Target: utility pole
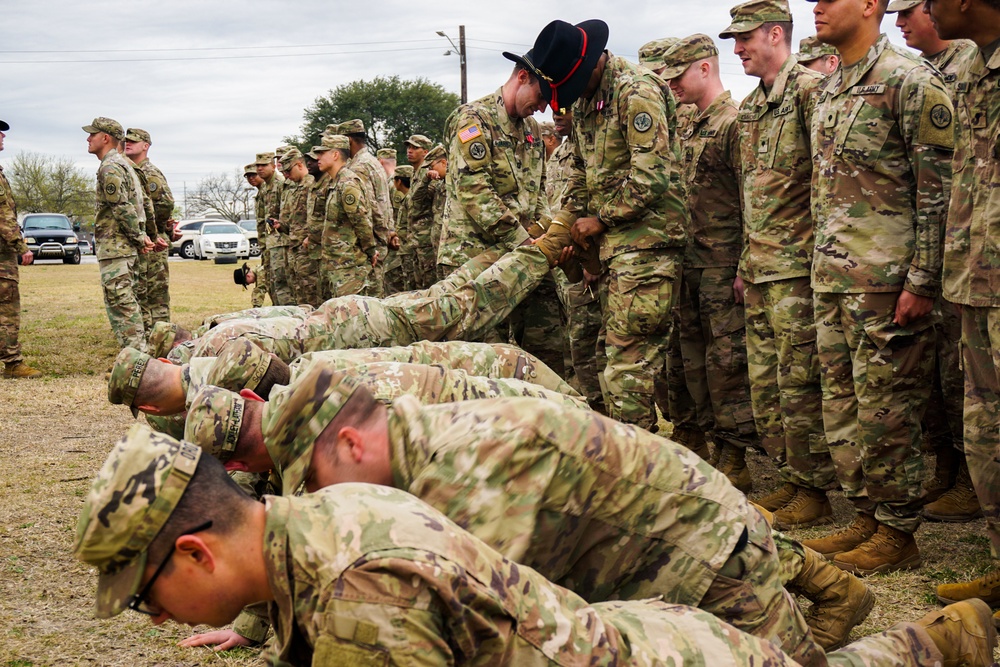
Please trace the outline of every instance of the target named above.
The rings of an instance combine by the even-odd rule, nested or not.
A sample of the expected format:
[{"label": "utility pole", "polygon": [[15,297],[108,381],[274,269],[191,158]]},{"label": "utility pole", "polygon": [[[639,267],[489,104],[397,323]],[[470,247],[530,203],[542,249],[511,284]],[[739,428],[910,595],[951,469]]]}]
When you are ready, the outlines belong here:
[{"label": "utility pole", "polygon": [[467,65],[466,48],[465,25],[459,25],[459,49],[461,73],[461,100],[462,104],[466,104],[468,100],[467,89]]}]

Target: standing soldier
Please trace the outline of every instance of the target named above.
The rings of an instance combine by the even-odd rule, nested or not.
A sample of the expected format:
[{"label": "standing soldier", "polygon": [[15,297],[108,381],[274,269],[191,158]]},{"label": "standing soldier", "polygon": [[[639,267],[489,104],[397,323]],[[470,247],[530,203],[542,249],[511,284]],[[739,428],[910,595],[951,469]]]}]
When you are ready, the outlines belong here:
[{"label": "standing soldier", "polygon": [[[736,105],[722,83],[719,71],[718,50],[709,35],[697,34],[679,40],[662,55],[666,67],[659,76],[667,81],[679,104],[692,104],[698,111],[681,135],[691,223],[679,302],[680,341],[687,391],[695,402],[699,433],[712,433],[722,469],[730,461],[745,460],[745,449],[757,439],[750,397],[742,285],[738,285],[737,270],[743,239],[740,199],[741,166]],[[729,479],[744,492],[750,489],[750,474],[744,467]],[[685,444],[693,436],[685,433],[683,438],[674,438]]]},{"label": "standing soldier", "polygon": [[657,421],[653,397],[654,375],[663,368],[684,245],[689,220],[680,165],[674,101],[664,82],[647,69],[604,51],[609,31],[604,21],[593,20],[574,26],[563,21],[553,21],[540,32],[532,50],[536,76],[543,80],[542,94],[556,112],[573,105],[575,159],[570,187],[553,222],[571,226],[574,240],[584,247],[596,244],[608,269],[600,282],[604,315],[607,366],[604,372],[605,401],[611,417],[650,429]]},{"label": "standing soldier", "polygon": [[376,151],[376,157],[385,171],[388,178],[391,179],[395,171],[397,164],[397,151],[393,148],[381,148]]},{"label": "standing soldier", "polygon": [[273,228],[274,221],[280,219],[280,198],[284,177],[275,170],[275,154],[270,152],[256,154],[257,176],[263,181],[257,193],[258,241],[262,250],[262,262],[266,276],[267,286],[273,305],[289,305],[293,301],[287,279],[287,248],[284,238],[278,238],[279,232]]},{"label": "standing soldier", "polygon": [[[133,192],[135,208],[139,215],[140,223],[148,237],[154,241],[154,251],[156,247],[157,231],[155,220],[155,214],[145,175],[131,158],[126,155],[126,143],[123,139],[118,145],[117,151],[122,156],[133,184]],[[133,284],[137,302],[139,305],[146,334],[150,332],[153,326],[151,305],[149,301],[148,284],[148,275],[150,267],[152,249],[149,253],[141,253],[137,256],[134,271]]]},{"label": "standing soldier", "polygon": [[974,487],[984,513],[994,561],[992,570],[972,581],[937,586],[939,600],[962,600],[979,597],[994,607],[1000,606],[1000,569],[996,561],[1000,551],[1000,466],[995,457],[1000,441],[996,418],[1000,411],[1000,365],[997,351],[1000,346],[1000,257],[996,243],[1000,212],[1000,201],[997,196],[1000,179],[1000,61],[1000,5],[994,0],[971,0],[962,3],[933,0],[924,5],[942,39],[970,38],[977,45],[956,73],[957,140],[952,164],[954,171],[944,248],[943,291],[946,299],[961,306],[962,346],[965,387],[964,416],[964,447]]},{"label": "standing soldier", "polygon": [[795,55],[799,63],[805,67],[826,76],[832,74],[840,64],[840,57],[836,49],[829,45],[821,42],[814,36],[809,36],[799,41],[799,52]]},{"label": "standing soldier", "polygon": [[126,132],[125,153],[137,166],[145,178],[155,217],[156,236],[153,251],[147,256],[146,297],[149,306],[152,323],[170,321],[169,275],[168,260],[173,209],[175,201],[166,179],[161,170],[148,159],[148,151],[151,145],[151,137],[147,131],[137,128],[129,128]]},{"label": "standing soldier", "polygon": [[[4,378],[31,378],[41,376],[41,372],[24,363],[18,338],[20,326],[20,308],[18,256],[23,266],[33,262],[33,254],[23,240],[17,220],[16,207],[10,185],[0,166],[0,361],[4,362]],[[10,129],[6,122],[0,120],[0,152],[4,147],[5,132]]]},{"label": "standing soldier", "polygon": [[369,296],[384,297],[385,265],[389,247],[398,248],[398,243],[392,211],[389,179],[383,166],[367,147],[368,139],[363,122],[358,118],[338,124],[333,132],[329,126],[328,133],[347,136],[350,142],[350,150],[351,156],[347,166],[370,190],[368,202],[378,258],[373,267],[368,290]]},{"label": "standing soldier", "polygon": [[408,291],[411,283],[410,274],[411,262],[406,258],[413,255],[406,255],[407,250],[406,231],[408,224],[408,215],[410,200],[408,194],[411,187],[413,172],[413,167],[409,165],[396,166],[393,175],[393,186],[392,199],[400,248],[391,255],[396,266],[387,270],[386,287],[387,295]]},{"label": "standing soldier", "polygon": [[396,150],[392,148],[383,148],[376,151],[376,156],[388,175],[389,196],[392,209],[390,215],[395,230],[391,236],[391,241],[385,263],[385,295],[388,296],[405,290],[401,257],[401,238],[398,234],[399,211],[406,194],[394,186],[397,163]]},{"label": "standing soldier", "polygon": [[347,165],[351,159],[349,139],[345,136],[328,134],[323,137],[321,146],[313,148],[312,155],[318,160],[319,168],[330,177],[326,190],[316,193],[324,205],[324,220],[321,240],[322,254],[321,273],[325,299],[355,294],[371,297],[373,275],[372,270],[378,259],[378,249],[372,226],[370,191],[365,184]]},{"label": "standing soldier", "polygon": [[316,305],[320,302],[311,288],[315,283],[314,269],[310,266],[307,252],[302,246],[307,230],[307,196],[314,179],[308,172],[303,156],[297,148],[292,147],[283,154],[281,160],[282,171],[286,178],[281,207],[280,232],[288,234],[289,244],[288,248],[292,295],[294,303]]},{"label": "standing soldier", "polygon": [[738,118],[742,180],[744,242],[738,274],[744,289],[748,359],[754,417],[762,445],[777,465],[784,484],[777,492],[757,501],[776,514],[777,525],[783,528],[829,523],[833,514],[825,489],[836,480],[823,429],[822,399],[815,341],[816,330],[810,274],[813,251],[813,221],[810,209],[812,158],[810,131],[816,91],[823,76],[801,66],[791,52],[792,18],[786,0],[752,0],[731,9],[732,24],[719,37],[732,38],[746,74],[761,78],[758,87],[742,102]]},{"label": "standing soldier", "polygon": [[[960,357],[961,319],[959,306],[939,297],[934,307],[940,314],[935,347],[936,371],[930,399],[923,423],[926,441],[936,455],[934,475],[925,483],[926,503],[922,514],[928,519],[950,521],[969,521],[982,515],[963,452],[963,377]],[[932,64],[942,75],[954,102],[958,71],[975,54],[975,43],[963,39],[951,41],[942,40],[936,32],[922,0],[892,0],[886,13],[896,13],[896,26],[900,28],[907,45],[920,51],[923,58]]]},{"label": "standing soldier", "polygon": [[809,543],[841,568],[857,573],[868,574],[920,567],[921,559],[913,534],[920,524],[922,459],[920,422],[933,384],[935,336],[933,306],[941,287],[941,240],[954,139],[953,106],[939,74],[915,55],[891,44],[879,28],[886,8],[885,0],[859,0],[844,7],[830,0],[821,0],[813,7],[819,39],[838,48],[843,66],[824,83],[813,123],[814,166],[812,203],[815,225],[815,249],[812,271],[819,359],[822,373],[824,425],[840,485],[859,513],[848,529]]},{"label": "standing soldier", "polygon": [[410,179],[411,183],[407,195],[405,204],[397,220],[397,233],[401,241],[400,255],[404,279],[404,291],[416,289],[415,277],[417,272],[417,247],[414,238],[414,232],[410,228],[409,212],[412,207],[412,195],[414,186],[418,183],[421,168],[425,156],[432,146],[431,140],[423,135],[411,135],[405,143],[407,160],[413,171]]},{"label": "standing soldier", "polygon": [[[255,272],[254,286],[251,297],[251,306],[256,307],[262,307],[267,294],[267,286],[266,267],[262,264],[266,256],[265,249],[265,238],[260,236],[259,231],[263,227],[261,223],[261,205],[262,201],[258,194],[263,182],[257,174],[257,167],[254,162],[244,166],[244,176],[248,184],[258,191],[255,201],[255,216],[258,223],[258,244],[262,263]],[[245,289],[247,283],[243,283]]]},{"label": "standing soldier", "polygon": [[88,151],[102,161],[97,172],[95,233],[96,253],[99,264],[105,305],[110,324],[120,348],[131,347],[141,350],[145,349],[143,320],[133,287],[134,269],[138,253],[147,253],[154,245],[144,230],[135,203],[136,192],[127,165],[117,150],[118,143],[124,139],[124,128],[111,118],[98,117],[89,125],[82,128],[88,135]]},{"label": "standing soldier", "polygon": [[436,282],[436,262],[437,248],[435,241],[441,231],[435,228],[434,204],[437,193],[445,190],[444,175],[433,171],[431,167],[432,162],[439,157],[447,157],[447,153],[439,143],[425,151],[421,162],[415,169],[415,173],[411,182],[410,201],[408,216],[408,229],[409,241],[414,251],[414,289],[426,289]]}]

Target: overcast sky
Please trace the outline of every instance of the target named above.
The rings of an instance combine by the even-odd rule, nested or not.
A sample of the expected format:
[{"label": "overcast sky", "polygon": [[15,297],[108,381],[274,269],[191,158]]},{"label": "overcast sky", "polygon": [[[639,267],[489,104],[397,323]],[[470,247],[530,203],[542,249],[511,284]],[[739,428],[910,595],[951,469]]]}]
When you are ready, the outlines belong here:
[{"label": "overcast sky", "polygon": [[[724,81],[739,101],[758,81],[745,76],[732,51],[732,40],[718,40],[717,34],[728,25],[731,0],[703,0],[693,3],[589,0],[474,2],[395,0],[356,2],[231,0],[115,1],[22,0],[5,2],[0,23],[0,118],[11,124],[0,165],[6,165],[21,150],[69,157],[89,171],[96,171],[97,159],[87,154],[83,126],[101,114],[150,131],[153,141],[150,157],[165,173],[178,200],[205,175],[240,168],[260,150],[274,150],[284,136],[299,133],[304,108],[336,86],[356,80],[396,74],[406,79],[423,77],[459,93],[459,57],[442,55],[451,45],[435,31],[444,30],[457,44],[459,24],[466,25],[470,100],[489,93],[504,82],[512,66],[500,51],[526,52],[545,23],[557,18],[573,22],[600,17],[610,25],[610,50],[636,60],[639,46],[652,39],[703,32],[717,39]],[[796,40],[814,33],[809,2],[792,0]],[[890,15],[883,26],[895,43],[902,43]]]}]

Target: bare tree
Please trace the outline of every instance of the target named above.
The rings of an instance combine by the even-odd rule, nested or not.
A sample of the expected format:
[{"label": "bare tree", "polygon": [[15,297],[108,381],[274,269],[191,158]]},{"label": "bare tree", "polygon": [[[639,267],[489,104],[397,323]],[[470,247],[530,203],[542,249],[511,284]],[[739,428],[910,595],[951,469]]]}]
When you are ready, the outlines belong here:
[{"label": "bare tree", "polygon": [[186,212],[187,217],[216,213],[232,221],[254,217],[254,197],[257,191],[247,184],[240,169],[229,173],[211,174],[199,182],[193,193],[187,195]]},{"label": "bare tree", "polygon": [[94,176],[75,166],[74,162],[69,158],[22,151],[15,156],[10,166],[5,172],[8,176],[19,211],[24,213],[51,212],[62,213],[87,226],[93,225],[96,180]]}]

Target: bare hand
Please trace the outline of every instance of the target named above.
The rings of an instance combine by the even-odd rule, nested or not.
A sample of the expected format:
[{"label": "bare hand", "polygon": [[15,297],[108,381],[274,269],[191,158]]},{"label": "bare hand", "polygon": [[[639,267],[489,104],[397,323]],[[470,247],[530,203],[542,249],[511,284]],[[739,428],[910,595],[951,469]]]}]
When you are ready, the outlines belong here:
[{"label": "bare hand", "polygon": [[733,286],[734,300],[736,304],[745,304],[745,288],[743,280],[738,276],[734,279]]},{"label": "bare hand", "polygon": [[895,311],[894,323],[900,326],[905,326],[929,314],[933,307],[935,299],[932,297],[921,296],[908,291],[904,289],[897,299]]},{"label": "bare hand", "polygon": [[589,238],[603,233],[607,228],[597,217],[585,217],[577,219],[570,230],[573,240],[586,249],[590,247],[589,242]]},{"label": "bare hand", "polygon": [[153,250],[154,246],[153,241],[148,238],[148,236],[143,239],[143,246],[140,250],[140,254],[146,254]]},{"label": "bare hand", "polygon": [[161,251],[166,249],[170,245],[167,239],[158,236],[154,244],[153,251]]},{"label": "bare hand", "polygon": [[400,248],[401,242],[398,236],[395,232],[390,232],[387,243],[388,247],[395,250]]},{"label": "bare hand", "polygon": [[177,646],[186,647],[212,646],[214,651],[223,651],[240,646],[251,646],[255,643],[231,630],[218,630],[211,632],[196,634],[179,642]]},{"label": "bare hand", "polygon": [[438,171],[434,170],[428,170],[428,177],[432,180],[438,180],[442,178],[442,176]]},{"label": "bare hand", "polygon": [[307,238],[302,241],[301,247],[304,249],[308,249],[309,245],[309,239]]},{"label": "bare hand", "polygon": [[584,281],[588,286],[593,284],[598,281],[602,274],[593,274],[585,269],[583,271],[584,277]]},{"label": "bare hand", "polygon": [[374,268],[378,262],[379,258],[379,254],[377,250],[371,260],[371,264]]},{"label": "bare hand", "polygon": [[21,264],[26,266],[33,263],[34,257],[33,253],[30,249],[21,255]]}]

